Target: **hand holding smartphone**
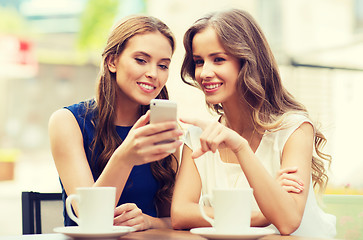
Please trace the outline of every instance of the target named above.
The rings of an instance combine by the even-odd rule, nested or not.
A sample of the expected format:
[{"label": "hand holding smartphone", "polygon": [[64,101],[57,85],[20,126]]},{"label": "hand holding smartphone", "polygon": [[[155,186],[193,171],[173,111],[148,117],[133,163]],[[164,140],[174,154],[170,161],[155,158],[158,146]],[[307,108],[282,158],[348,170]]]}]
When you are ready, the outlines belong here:
[{"label": "hand holding smartphone", "polygon": [[[171,100],[163,99],[152,99],[150,103],[150,123],[158,123],[168,121],[177,121],[177,103]],[[162,141],[155,144],[162,144],[169,143],[175,141],[175,139],[169,139],[171,140]],[[175,152],[176,148],[174,150],[169,152],[171,153]]]},{"label": "hand holding smartphone", "polygon": [[177,106],[176,102],[170,100],[162,99],[152,99],[150,105],[150,122],[153,123],[157,123],[167,121],[176,121],[177,119]]}]

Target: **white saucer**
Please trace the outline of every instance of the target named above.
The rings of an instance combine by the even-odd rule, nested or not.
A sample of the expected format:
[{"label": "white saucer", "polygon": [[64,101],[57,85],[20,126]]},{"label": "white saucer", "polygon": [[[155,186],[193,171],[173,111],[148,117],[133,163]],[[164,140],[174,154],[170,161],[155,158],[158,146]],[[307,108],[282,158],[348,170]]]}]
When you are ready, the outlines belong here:
[{"label": "white saucer", "polygon": [[248,239],[256,239],[263,236],[273,234],[275,233],[275,231],[271,229],[252,227],[247,230],[239,232],[240,233],[223,233],[217,232],[215,228],[211,227],[204,227],[202,228],[194,228],[190,230],[191,233],[199,235],[208,239],[223,239],[227,240]]},{"label": "white saucer", "polygon": [[88,238],[86,239],[95,238],[100,238],[104,239],[105,238],[112,239],[118,238],[121,236],[128,234],[128,233],[136,231],[137,230],[132,227],[122,226],[113,226],[113,227],[112,231],[103,233],[97,233],[82,232],[80,228],[77,226],[71,227],[57,227],[53,229],[54,232],[61,233],[70,237],[75,238]]}]

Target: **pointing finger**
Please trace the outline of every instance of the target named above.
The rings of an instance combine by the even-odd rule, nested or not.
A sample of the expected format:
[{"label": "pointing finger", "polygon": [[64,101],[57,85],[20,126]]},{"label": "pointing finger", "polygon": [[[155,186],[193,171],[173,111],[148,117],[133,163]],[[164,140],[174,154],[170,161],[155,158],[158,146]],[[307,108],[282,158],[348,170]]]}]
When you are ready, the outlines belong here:
[{"label": "pointing finger", "polygon": [[203,155],[205,152],[201,150],[203,149],[199,148],[198,149],[193,151],[192,156],[193,159],[195,159]]},{"label": "pointing finger", "polygon": [[208,123],[207,121],[202,120],[194,118],[188,118],[182,117],[184,118],[180,118],[180,121],[184,123],[189,124],[196,126],[197,126],[203,129],[207,127]]}]

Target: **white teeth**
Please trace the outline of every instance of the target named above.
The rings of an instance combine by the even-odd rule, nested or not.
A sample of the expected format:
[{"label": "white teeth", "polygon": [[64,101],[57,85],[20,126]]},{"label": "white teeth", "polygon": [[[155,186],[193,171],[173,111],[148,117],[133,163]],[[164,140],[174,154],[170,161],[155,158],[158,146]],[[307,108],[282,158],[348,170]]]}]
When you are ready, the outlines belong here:
[{"label": "white teeth", "polygon": [[205,88],[208,89],[213,89],[218,87],[222,85],[220,84],[214,84],[210,85],[205,85]]},{"label": "white teeth", "polygon": [[148,90],[153,90],[154,88],[155,87],[146,84],[140,83],[139,84],[140,86]]}]

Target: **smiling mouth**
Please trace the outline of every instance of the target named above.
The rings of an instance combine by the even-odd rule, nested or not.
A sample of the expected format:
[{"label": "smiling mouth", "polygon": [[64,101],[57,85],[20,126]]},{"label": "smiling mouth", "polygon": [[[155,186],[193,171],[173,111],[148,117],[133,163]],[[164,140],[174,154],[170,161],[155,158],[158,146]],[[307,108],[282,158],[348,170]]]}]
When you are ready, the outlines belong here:
[{"label": "smiling mouth", "polygon": [[142,83],[137,83],[139,86],[147,90],[154,90],[156,87],[153,86],[148,84]]},{"label": "smiling mouth", "polygon": [[218,88],[223,84],[221,83],[218,83],[214,84],[205,84],[204,87],[206,90],[214,90]]}]

